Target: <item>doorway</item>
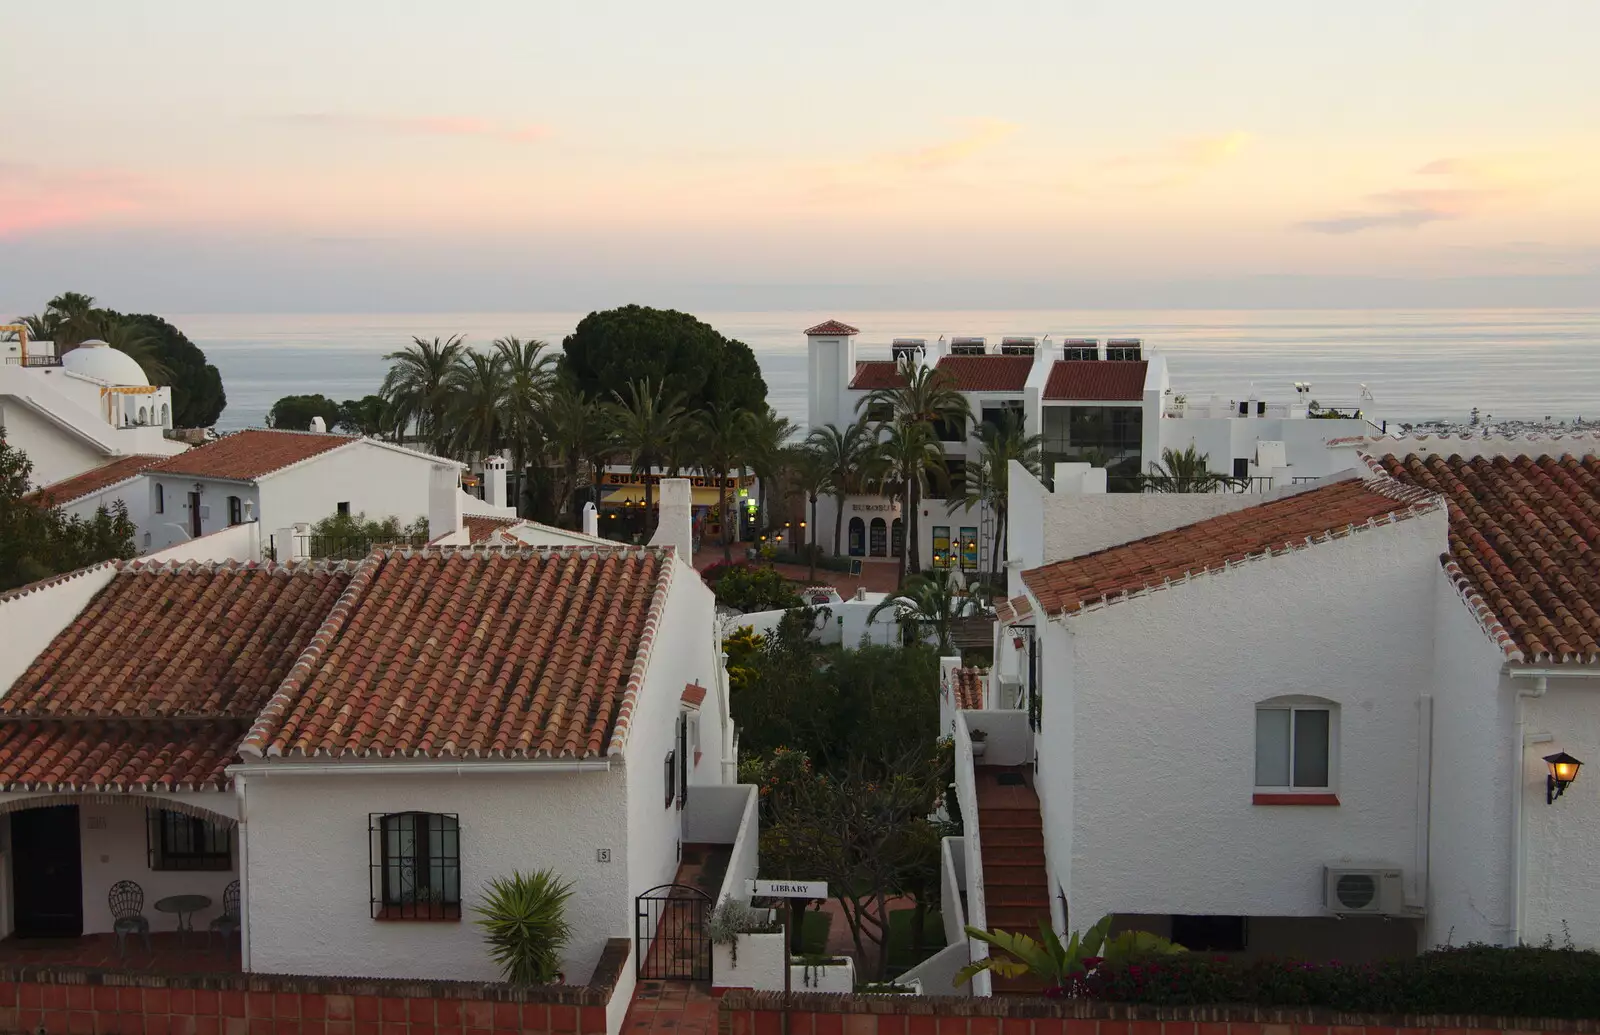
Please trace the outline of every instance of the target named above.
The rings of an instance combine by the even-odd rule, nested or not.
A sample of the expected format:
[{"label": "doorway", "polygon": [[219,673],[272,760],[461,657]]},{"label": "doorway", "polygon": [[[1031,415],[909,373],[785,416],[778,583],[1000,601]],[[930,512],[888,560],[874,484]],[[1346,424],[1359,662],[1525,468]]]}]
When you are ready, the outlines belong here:
[{"label": "doorway", "polygon": [[75,804],[22,810],[10,815],[13,856],[12,862],[15,911],[15,932],[18,937],[76,937],[82,934],[83,912],[79,810]]},{"label": "doorway", "polygon": [[202,534],[200,493],[191,491],[188,495],[189,511],[189,532],[191,538],[199,538]]}]

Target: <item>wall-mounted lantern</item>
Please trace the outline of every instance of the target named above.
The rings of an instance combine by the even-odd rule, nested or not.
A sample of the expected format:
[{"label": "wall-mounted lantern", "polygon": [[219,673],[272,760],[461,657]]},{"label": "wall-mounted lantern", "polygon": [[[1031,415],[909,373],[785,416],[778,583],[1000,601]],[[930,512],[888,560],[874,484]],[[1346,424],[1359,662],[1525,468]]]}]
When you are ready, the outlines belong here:
[{"label": "wall-mounted lantern", "polygon": [[1544,758],[1549,770],[1547,778],[1547,804],[1552,804],[1576,778],[1583,762],[1565,752],[1558,752]]}]

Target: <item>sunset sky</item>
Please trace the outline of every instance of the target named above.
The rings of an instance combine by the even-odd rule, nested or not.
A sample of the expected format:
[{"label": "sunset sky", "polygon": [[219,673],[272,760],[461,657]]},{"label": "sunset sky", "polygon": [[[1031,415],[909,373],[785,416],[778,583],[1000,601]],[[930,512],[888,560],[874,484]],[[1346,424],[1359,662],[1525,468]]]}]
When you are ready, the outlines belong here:
[{"label": "sunset sky", "polygon": [[9,54],[0,90],[0,312],[31,311],[57,290],[82,289],[120,307],[196,311],[575,309],[633,301],[726,308],[963,306],[1600,305],[1600,4],[1592,0],[1270,0],[1070,0],[975,3],[813,0],[804,4],[689,2],[220,3],[51,0],[0,4],[0,33]]}]

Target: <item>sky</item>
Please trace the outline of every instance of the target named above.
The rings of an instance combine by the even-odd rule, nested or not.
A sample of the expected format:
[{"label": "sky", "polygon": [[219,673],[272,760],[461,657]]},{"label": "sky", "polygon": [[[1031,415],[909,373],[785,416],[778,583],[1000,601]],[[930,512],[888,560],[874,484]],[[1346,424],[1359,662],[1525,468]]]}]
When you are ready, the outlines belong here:
[{"label": "sky", "polygon": [[83,290],[120,309],[202,312],[573,310],[635,302],[709,308],[1594,306],[1600,300],[1600,4],[1592,0],[1068,0],[973,3],[811,0],[804,4],[526,0],[436,3],[283,0],[269,5],[161,0],[0,2],[0,142],[0,312],[33,312],[59,290]]}]

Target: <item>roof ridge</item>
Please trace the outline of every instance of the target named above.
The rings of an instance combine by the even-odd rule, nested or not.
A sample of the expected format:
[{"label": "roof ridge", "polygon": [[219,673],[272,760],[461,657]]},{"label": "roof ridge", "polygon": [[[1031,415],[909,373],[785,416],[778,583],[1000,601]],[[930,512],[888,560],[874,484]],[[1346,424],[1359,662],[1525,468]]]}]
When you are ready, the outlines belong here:
[{"label": "roof ridge", "polygon": [[298,702],[299,696],[320,665],[324,651],[343,629],[386,557],[384,551],[374,551],[360,562],[349,583],[278,688],[261,709],[238,747],[238,753],[260,758],[263,753],[282,754],[281,750],[269,745],[289,710]]},{"label": "roof ridge", "polygon": [[107,567],[118,568],[126,562],[115,559],[98,562],[21,585],[0,593],[0,603],[8,602],[84,576]]}]

